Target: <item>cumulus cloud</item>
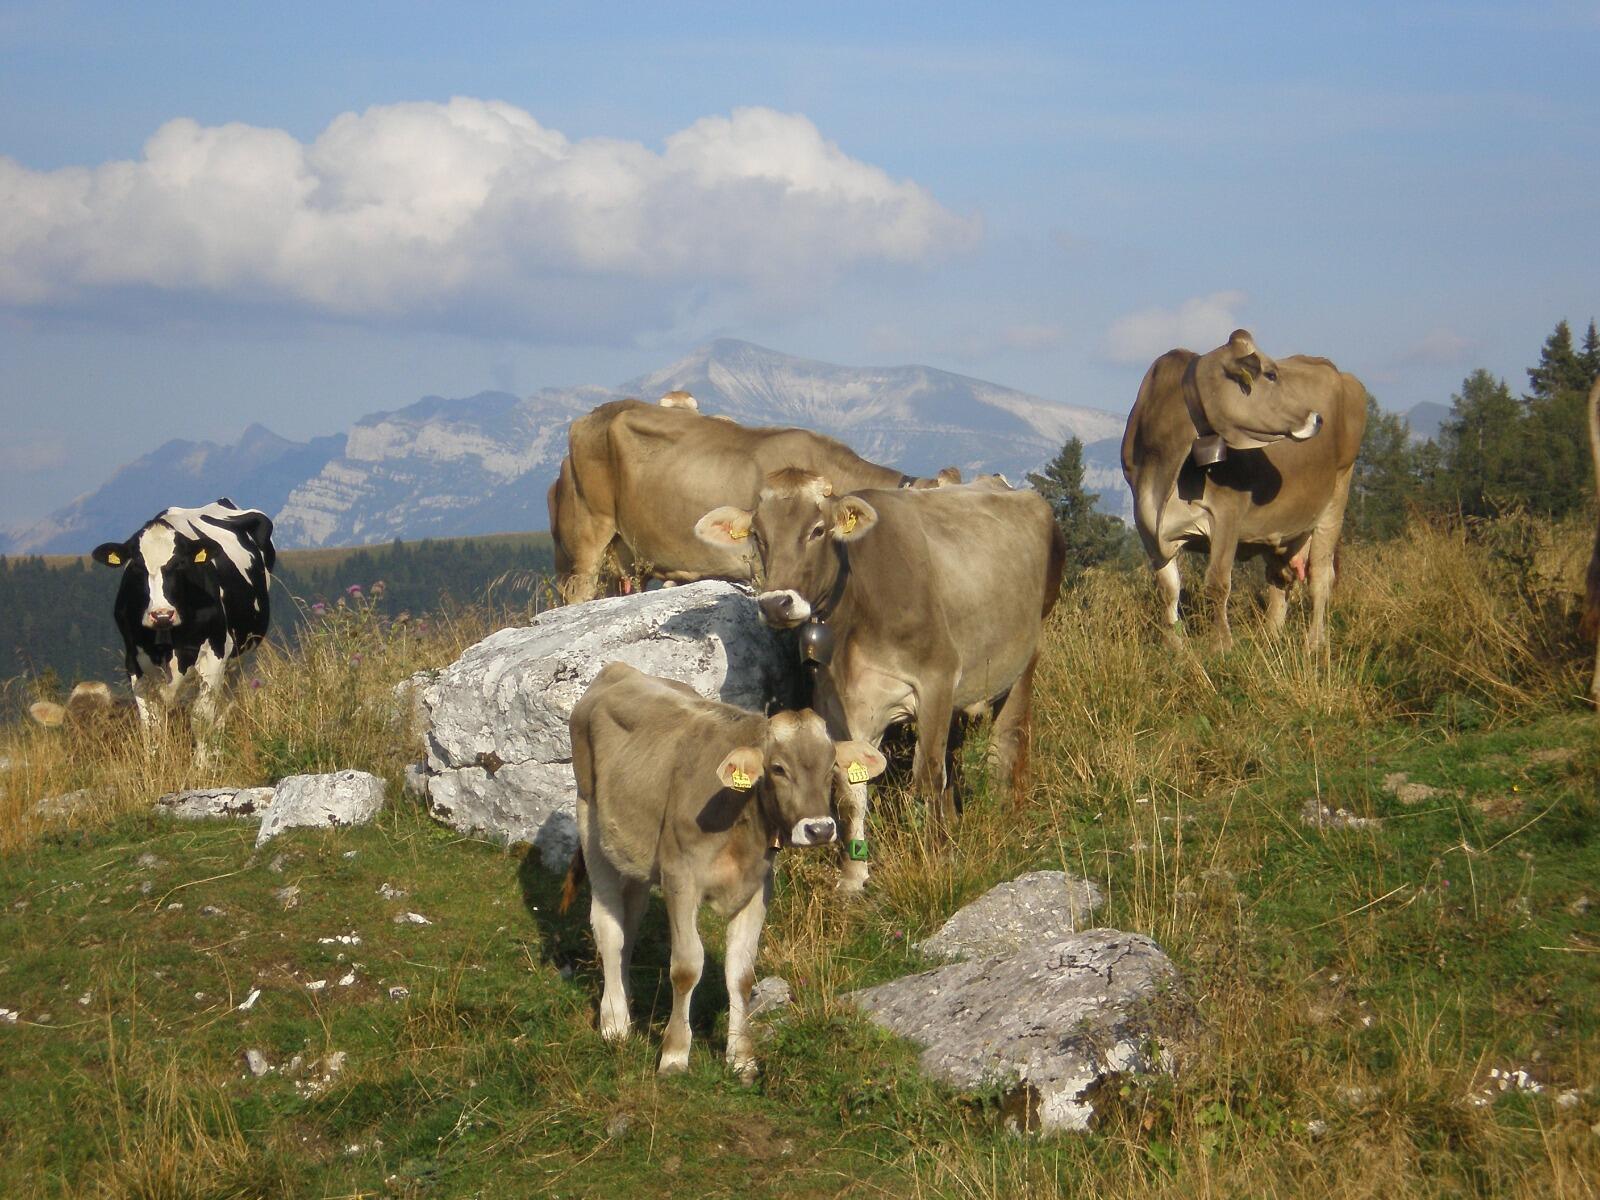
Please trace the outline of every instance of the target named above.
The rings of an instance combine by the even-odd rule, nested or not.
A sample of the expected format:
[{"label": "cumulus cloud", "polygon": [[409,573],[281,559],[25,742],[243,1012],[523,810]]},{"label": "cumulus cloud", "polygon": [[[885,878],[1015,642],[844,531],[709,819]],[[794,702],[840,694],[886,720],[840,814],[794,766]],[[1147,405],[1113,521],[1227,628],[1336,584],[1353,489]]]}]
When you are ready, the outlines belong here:
[{"label": "cumulus cloud", "polygon": [[860,264],[917,264],[974,241],[978,224],[944,209],[924,188],[845,154],[803,116],[754,107],[702,119],[667,138],[659,152],[637,142],[598,137],[573,141],[508,103],[458,97],[446,103],[402,103],[339,116],[309,145],[280,130],[237,124],[207,127],[185,117],[167,122],[148,140],[141,159],[37,172],[0,155],[0,304],[21,308],[83,304],[106,292],[146,288],[180,296],[282,304],[355,319],[442,320],[455,311],[502,308],[538,321],[577,306],[587,311],[638,301],[638,290],[680,297],[698,287],[785,299],[819,290]]},{"label": "cumulus cloud", "polygon": [[1105,354],[1112,362],[1131,365],[1145,365],[1168,350],[1182,346],[1202,353],[1220,345],[1232,330],[1241,325],[1238,312],[1248,297],[1243,291],[1228,290],[1189,299],[1171,309],[1151,308],[1126,315],[1113,323],[1105,337]]}]

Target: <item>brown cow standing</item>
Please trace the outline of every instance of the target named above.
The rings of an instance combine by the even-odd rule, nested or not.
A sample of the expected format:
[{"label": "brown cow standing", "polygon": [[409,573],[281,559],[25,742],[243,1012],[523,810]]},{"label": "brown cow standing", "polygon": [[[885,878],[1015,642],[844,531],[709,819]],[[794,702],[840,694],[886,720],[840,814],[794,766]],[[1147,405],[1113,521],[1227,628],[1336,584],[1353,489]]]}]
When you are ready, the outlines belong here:
[{"label": "brown cow standing", "polygon": [[673,394],[673,404],[648,404],[634,399],[609,402],[571,422],[568,451],[547,497],[559,590],[569,604],[599,595],[601,571],[608,551],[615,554],[625,569],[637,569],[663,581],[686,582],[710,578],[748,581],[749,563],[741,553],[702,542],[692,532],[697,519],[716,505],[752,506],[769,471],[793,466],[829,476],[844,490],[873,487],[890,488],[960,481],[959,473],[949,468],[936,480],[918,481],[892,468],[872,464],[833,439],[804,429],[742,426],[728,420],[705,416]]},{"label": "brown cow standing", "polygon": [[[1032,683],[1043,622],[1058,597],[1066,545],[1048,504],[1036,492],[1007,490],[996,482],[931,490],[870,490],[841,496],[821,477],[795,469],[771,475],[753,511],[725,505],[702,516],[695,532],[711,544],[758,559],[766,590],[757,598],[764,622],[779,629],[809,624],[801,644],[832,643],[816,671],[814,704],[836,738],[858,738],[877,745],[889,724],[915,720],[918,730],[912,777],[937,823],[947,827],[955,816],[950,734],[954,717],[994,713],[990,777],[1019,793],[1026,773]],[[856,890],[866,883],[865,786],[859,784],[839,807],[849,826],[850,852],[840,886]]]},{"label": "brown cow standing", "polygon": [[642,674],[631,666],[613,662],[605,667],[574,708],[570,721],[580,843],[563,901],[565,909],[586,869],[592,886],[591,921],[605,977],[599,1024],[606,1040],[626,1037],[630,1026],[628,973],[637,932],[652,883],[661,885],[670,930],[673,1007],[666,1029],[659,1069],[664,1074],[686,1069],[690,1045],[689,1004],[705,958],[697,924],[700,905],[707,900],[728,918],[726,968],[729,1014],[726,1061],[746,1078],[757,1068],[745,1022],[759,938],[771,890],[777,848],[831,843],[836,833],[830,801],[846,776],[864,779],[881,773],[885,760],[869,745],[834,742],[815,712],[784,712],[768,717],[704,699],[687,685]]},{"label": "brown cow standing", "polygon": [[1267,556],[1268,616],[1272,629],[1282,628],[1287,610],[1287,590],[1296,578],[1309,578],[1312,608],[1307,644],[1318,646],[1325,633],[1326,608],[1353,468],[1366,424],[1366,393],[1362,384],[1326,359],[1301,355],[1275,361],[1259,351],[1247,330],[1236,330],[1225,345],[1202,356],[1179,348],[1157,358],[1144,377],[1121,444],[1123,472],[1133,493],[1135,522],[1163,598],[1167,624],[1177,625],[1180,584],[1177,554],[1183,547],[1210,547],[1206,587],[1212,602],[1217,640],[1225,647],[1231,640],[1227,611],[1233,565],[1239,549]]},{"label": "brown cow standing", "polygon": [[[1587,571],[1586,588],[1586,601],[1583,625],[1588,635],[1597,639],[1596,662],[1589,692],[1596,708],[1600,710],[1600,519],[1597,519],[1595,541]],[[1600,376],[1597,376],[1588,395],[1587,410],[1591,453],[1595,474],[1597,500],[1600,500]]]}]

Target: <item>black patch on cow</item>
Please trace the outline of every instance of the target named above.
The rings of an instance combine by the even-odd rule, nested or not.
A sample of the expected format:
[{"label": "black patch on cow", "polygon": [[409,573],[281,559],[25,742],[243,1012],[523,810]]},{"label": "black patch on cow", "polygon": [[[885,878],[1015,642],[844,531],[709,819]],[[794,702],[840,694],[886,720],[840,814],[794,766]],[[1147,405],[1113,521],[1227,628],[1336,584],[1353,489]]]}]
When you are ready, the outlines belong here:
[{"label": "black patch on cow", "polygon": [[1253,504],[1264,505],[1275,499],[1282,489],[1283,476],[1261,448],[1239,450],[1230,448],[1226,457],[1209,467],[1199,467],[1186,455],[1178,474],[1177,491],[1179,498],[1190,502],[1199,501],[1203,496],[1208,481],[1215,486],[1248,493]]}]

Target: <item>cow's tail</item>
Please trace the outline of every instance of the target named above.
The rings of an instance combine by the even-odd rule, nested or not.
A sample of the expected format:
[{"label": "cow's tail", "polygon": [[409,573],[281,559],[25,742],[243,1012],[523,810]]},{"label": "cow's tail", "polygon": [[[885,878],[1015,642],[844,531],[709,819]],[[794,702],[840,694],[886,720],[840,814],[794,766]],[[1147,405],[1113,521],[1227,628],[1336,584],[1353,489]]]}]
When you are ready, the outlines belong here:
[{"label": "cow's tail", "polygon": [[565,915],[576,901],[580,888],[587,876],[587,869],[581,844],[575,851],[563,883],[558,909],[559,914]]},{"label": "cow's tail", "polygon": [[[1585,609],[1581,628],[1588,638],[1600,638],[1600,521],[1597,521],[1594,546],[1587,572]],[[1597,498],[1600,498],[1600,376],[1596,376],[1588,396],[1587,409],[1591,453],[1594,467]]]},{"label": "cow's tail", "polygon": [[1047,618],[1059,599],[1066,562],[1067,548],[1064,534],[1052,516],[1049,523],[1050,533],[1050,546],[1047,564],[1046,583],[1042,606],[1042,616]]}]

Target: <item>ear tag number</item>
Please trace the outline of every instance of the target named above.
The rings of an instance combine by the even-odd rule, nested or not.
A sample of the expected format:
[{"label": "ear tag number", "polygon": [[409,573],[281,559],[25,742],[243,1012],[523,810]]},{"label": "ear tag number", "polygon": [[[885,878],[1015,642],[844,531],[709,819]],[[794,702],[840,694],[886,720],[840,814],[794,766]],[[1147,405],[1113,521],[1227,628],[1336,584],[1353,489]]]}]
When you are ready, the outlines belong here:
[{"label": "ear tag number", "polygon": [[204,563],[208,557],[208,553],[206,549],[202,548],[195,553],[193,560],[196,563]]},{"label": "ear tag number", "polygon": [[841,532],[847,534],[853,532],[857,526],[858,522],[858,515],[852,510],[847,510],[846,516]]},{"label": "ear tag number", "polygon": [[865,784],[870,778],[867,768],[859,762],[853,760],[848,766],[846,774],[849,782],[853,784]]},{"label": "ear tag number", "polygon": [[866,839],[852,839],[848,844],[847,852],[850,860],[864,862],[869,860],[868,845]]},{"label": "ear tag number", "polygon": [[741,769],[735,767],[730,774],[729,785],[733,789],[742,791],[749,790],[753,785],[752,778]]}]

